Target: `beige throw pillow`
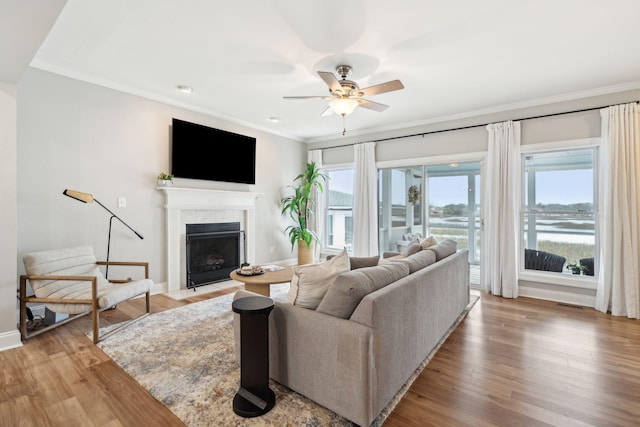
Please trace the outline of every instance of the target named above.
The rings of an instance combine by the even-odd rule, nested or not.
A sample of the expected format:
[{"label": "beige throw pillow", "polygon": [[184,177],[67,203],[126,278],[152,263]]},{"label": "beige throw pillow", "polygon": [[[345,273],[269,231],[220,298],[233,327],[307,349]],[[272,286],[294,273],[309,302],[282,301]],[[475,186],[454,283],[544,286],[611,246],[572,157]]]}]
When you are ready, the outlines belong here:
[{"label": "beige throw pillow", "polygon": [[406,258],[405,255],[399,254],[388,258],[380,258],[378,262],[378,265],[383,265],[389,263],[393,261],[402,259]]},{"label": "beige throw pillow", "polygon": [[340,254],[323,263],[298,266],[293,267],[293,275],[287,300],[289,303],[310,309],[315,310],[337,275],[350,270],[350,261],[345,248]]},{"label": "beige throw pillow", "polygon": [[428,248],[428,250],[433,251],[436,256],[436,261],[439,261],[457,252],[457,242],[451,239],[447,239],[433,246]]},{"label": "beige throw pillow", "polygon": [[436,239],[432,236],[428,236],[430,237],[427,237],[420,242],[420,245],[422,249],[426,249],[431,246],[435,245],[438,243]]},{"label": "beige throw pillow", "polygon": [[410,256],[418,252],[422,249],[420,243],[416,241],[409,244],[409,245],[400,253],[406,257]]}]

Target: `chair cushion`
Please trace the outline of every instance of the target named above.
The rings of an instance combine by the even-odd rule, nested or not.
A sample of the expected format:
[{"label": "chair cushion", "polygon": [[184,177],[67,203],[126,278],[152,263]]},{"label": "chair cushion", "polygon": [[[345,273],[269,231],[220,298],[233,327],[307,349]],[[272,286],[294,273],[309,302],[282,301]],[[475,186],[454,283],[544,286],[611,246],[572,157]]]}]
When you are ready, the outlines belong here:
[{"label": "chair cushion", "polygon": [[350,261],[345,248],[342,252],[329,260],[318,264],[312,264],[297,266],[293,266],[293,274],[287,300],[291,304],[314,310],[315,310],[327,291],[327,290],[337,275],[350,270]]}]

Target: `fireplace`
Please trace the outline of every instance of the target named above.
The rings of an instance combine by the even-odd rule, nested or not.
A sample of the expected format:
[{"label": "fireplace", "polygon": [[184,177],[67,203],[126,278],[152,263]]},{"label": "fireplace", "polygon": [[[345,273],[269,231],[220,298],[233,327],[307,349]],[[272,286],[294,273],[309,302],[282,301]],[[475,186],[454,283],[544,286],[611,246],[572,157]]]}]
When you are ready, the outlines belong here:
[{"label": "fireplace", "polygon": [[240,266],[241,260],[241,250],[244,246],[241,241],[240,222],[218,223],[186,224],[186,282],[188,289],[220,281],[229,280],[229,274]]},{"label": "fireplace", "polygon": [[242,230],[242,242],[244,246],[241,251],[248,263],[255,260],[256,206],[260,193],[245,191],[232,191],[208,189],[184,188],[170,186],[157,188],[165,195],[166,223],[166,283],[161,285],[165,291],[170,292],[180,291],[187,288],[186,277],[186,251],[185,238],[186,224],[218,223],[239,222]]}]

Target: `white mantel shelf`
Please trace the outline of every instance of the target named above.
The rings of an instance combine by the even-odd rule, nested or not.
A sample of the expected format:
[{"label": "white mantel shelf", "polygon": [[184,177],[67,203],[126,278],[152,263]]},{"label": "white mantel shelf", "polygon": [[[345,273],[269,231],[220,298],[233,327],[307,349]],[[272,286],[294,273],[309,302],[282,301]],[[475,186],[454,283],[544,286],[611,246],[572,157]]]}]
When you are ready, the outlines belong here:
[{"label": "white mantel shelf", "polygon": [[166,194],[166,208],[170,208],[191,209],[195,210],[202,209],[206,210],[231,209],[255,208],[256,199],[260,196],[260,193],[219,190],[186,188],[166,186],[157,188]]},{"label": "white mantel shelf", "polygon": [[156,188],[165,194],[165,208],[167,212],[167,260],[167,292],[177,291],[186,287],[186,277],[181,277],[181,265],[182,249],[184,245],[186,231],[182,216],[187,211],[242,211],[246,240],[247,260],[253,263],[255,256],[255,216],[256,202],[261,193],[205,189],[186,188],[168,186]]}]

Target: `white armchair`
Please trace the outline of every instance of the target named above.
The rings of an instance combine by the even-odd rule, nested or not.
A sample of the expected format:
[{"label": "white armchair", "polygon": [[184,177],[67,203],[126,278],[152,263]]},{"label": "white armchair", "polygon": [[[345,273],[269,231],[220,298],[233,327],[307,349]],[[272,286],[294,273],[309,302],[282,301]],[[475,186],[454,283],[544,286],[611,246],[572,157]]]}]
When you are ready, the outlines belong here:
[{"label": "white armchair", "polygon": [[[97,343],[101,339],[150,313],[150,290],[153,283],[148,277],[148,263],[140,262],[96,261],[92,247],[82,246],[25,254],[23,258],[26,274],[20,276],[19,298],[20,302],[20,332],[23,341],[82,316],[91,313],[93,322],[93,342]],[[112,330],[107,334],[99,335],[99,313],[127,300],[144,295],[146,299],[146,313]],[[49,310],[59,313],[68,313],[70,317],[34,332],[28,334],[26,309],[27,303],[43,303]],[[124,280],[106,280],[98,267],[102,265],[140,266],[144,268],[144,279],[132,281]],[[26,296],[27,280],[34,292],[34,296]]]}]

